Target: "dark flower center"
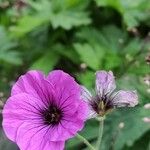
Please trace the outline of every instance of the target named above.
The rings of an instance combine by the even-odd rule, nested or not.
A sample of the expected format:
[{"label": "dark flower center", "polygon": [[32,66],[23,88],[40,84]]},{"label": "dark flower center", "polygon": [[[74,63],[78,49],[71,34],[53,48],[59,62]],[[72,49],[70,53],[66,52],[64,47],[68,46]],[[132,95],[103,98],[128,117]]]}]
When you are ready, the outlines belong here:
[{"label": "dark flower center", "polygon": [[107,100],[109,99],[105,96],[104,96],[101,98],[100,98],[97,96],[96,95],[93,99],[95,100],[93,101],[92,101],[91,105],[93,109],[98,115],[102,116],[106,114],[106,113],[112,109],[113,109],[113,103],[112,105],[111,100]]},{"label": "dark flower center", "polygon": [[59,124],[60,121],[63,115],[62,111],[56,106],[51,105],[51,107],[50,105],[48,109],[47,107],[46,111],[45,109],[42,114],[43,114],[44,122],[44,124],[49,125],[54,125]]}]

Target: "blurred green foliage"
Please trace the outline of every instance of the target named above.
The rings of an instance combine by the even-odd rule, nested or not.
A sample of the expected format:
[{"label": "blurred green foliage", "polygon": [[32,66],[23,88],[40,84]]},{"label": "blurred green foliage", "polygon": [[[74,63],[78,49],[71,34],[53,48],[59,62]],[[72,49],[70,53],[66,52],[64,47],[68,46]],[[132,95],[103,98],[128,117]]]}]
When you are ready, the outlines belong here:
[{"label": "blurred green foliage", "polygon": [[[102,150],[148,150],[150,145],[150,124],[144,122],[143,117],[150,117],[150,110],[145,110],[143,105],[150,102],[150,87],[145,84],[144,79],[145,75],[150,77],[150,66],[146,63],[145,59],[150,53],[150,4],[149,0],[89,0],[84,1],[78,0],[11,0],[0,0],[0,87],[0,97],[4,102],[9,95],[12,84],[20,75],[31,69],[36,69],[41,70],[46,73],[54,69],[62,69],[75,77],[78,82],[86,86],[90,89],[94,89],[95,71],[100,70],[112,70],[116,76],[118,88],[127,89],[137,89],[139,96],[139,106],[132,109],[123,109],[115,111],[107,117],[105,124],[105,129],[102,144]],[[97,136],[98,124],[96,120],[89,120],[81,133],[91,142],[95,145],[95,140]],[[66,142],[66,149],[71,150],[87,150],[86,146],[75,138]],[[0,150],[13,150],[17,149],[15,145],[8,141],[0,128]],[[121,123],[125,124],[123,128],[118,127]],[[2,116],[0,119],[2,121]]]}]

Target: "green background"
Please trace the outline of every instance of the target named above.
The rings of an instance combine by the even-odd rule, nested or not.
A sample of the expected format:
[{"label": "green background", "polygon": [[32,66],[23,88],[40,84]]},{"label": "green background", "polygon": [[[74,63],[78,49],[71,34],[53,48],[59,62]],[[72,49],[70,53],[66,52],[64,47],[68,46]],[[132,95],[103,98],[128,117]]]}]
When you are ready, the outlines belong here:
[{"label": "green background", "polygon": [[[98,70],[112,70],[116,77],[118,89],[129,89],[138,91],[139,99],[139,105],[133,109],[125,108],[116,110],[107,116],[105,124],[101,150],[150,150],[150,123],[145,123],[143,120],[144,117],[150,117],[150,110],[144,108],[145,104],[150,102],[150,85],[146,85],[144,81],[144,77],[149,77],[150,73],[150,67],[145,60],[150,54],[150,4],[149,0],[28,0],[24,1],[18,0],[10,1],[4,0],[0,0],[0,98],[4,103],[9,96],[11,87],[20,75],[32,69],[42,70],[45,74],[54,69],[62,69],[75,77],[78,82],[86,86],[90,89],[94,89],[95,79],[95,72]],[[97,138],[98,122],[94,120],[88,120],[81,134],[94,144]],[[87,150],[86,146],[75,138],[66,141],[66,150]],[[17,146],[6,139],[1,127],[0,136],[0,150],[16,150]],[[119,128],[119,123],[124,123],[124,128]],[[2,116],[0,116],[0,122],[2,122]]]}]

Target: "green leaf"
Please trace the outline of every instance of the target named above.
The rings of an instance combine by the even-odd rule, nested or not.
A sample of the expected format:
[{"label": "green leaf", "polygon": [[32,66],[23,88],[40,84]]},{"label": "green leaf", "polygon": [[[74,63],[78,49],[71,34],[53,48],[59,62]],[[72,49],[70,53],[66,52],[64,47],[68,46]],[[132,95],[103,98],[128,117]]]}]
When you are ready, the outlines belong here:
[{"label": "green leaf", "polygon": [[52,10],[50,18],[52,25],[55,28],[61,27],[67,30],[72,28],[74,26],[86,25],[90,23],[91,21],[92,20],[88,17],[88,13],[85,10],[89,1],[69,0],[62,0],[61,2],[58,0],[53,0],[51,6],[52,4]]},{"label": "green leaf", "polygon": [[109,52],[113,51],[115,52],[120,51],[121,48],[122,50],[122,44],[126,41],[127,35],[126,37],[126,33],[122,32],[120,29],[113,25],[109,25],[107,26],[106,26],[98,30],[97,30],[93,28],[84,28],[79,32],[78,32],[76,36],[78,37],[76,38],[80,38],[89,43],[92,45],[96,44],[103,49],[105,50],[103,51],[111,51]]},{"label": "green leaf", "polygon": [[135,53],[139,53],[137,52],[141,49],[142,45],[142,41],[138,38],[135,38],[131,40],[130,38],[129,41],[125,46],[123,49],[123,53],[124,55],[127,54],[131,56],[129,57],[133,57],[137,54]]},{"label": "green leaf", "polygon": [[[116,110],[112,113],[106,117],[104,129],[104,132],[102,140],[102,145],[101,149],[103,150],[107,150],[111,148],[116,150],[120,150],[122,149],[124,145],[133,145],[136,140],[138,139],[145,133],[149,130],[150,130],[150,125],[147,123],[143,122],[143,117],[148,116],[150,115],[150,112],[141,107],[137,107],[137,108],[124,109]],[[88,140],[93,143],[94,141],[94,144],[98,135],[98,121],[90,120],[86,123],[86,125],[84,129],[80,134]],[[75,137],[67,142],[66,148],[72,150],[73,150],[77,147],[81,149],[81,150],[85,147],[83,143],[77,139]],[[119,124],[121,123],[125,124],[123,128],[119,128]]]},{"label": "green leaf", "polygon": [[104,1],[100,0],[95,0],[98,6],[101,6],[106,7],[110,6],[120,11],[121,11],[122,7],[120,1],[121,0],[116,0],[115,2],[112,0],[102,0]]},{"label": "green leaf", "polygon": [[94,70],[98,70],[100,66],[101,59],[100,58],[100,54],[99,56],[97,51],[99,48],[99,53],[100,53],[102,54],[101,57],[103,54],[103,51],[100,51],[99,47],[96,47],[97,46],[98,45],[94,45],[95,47],[93,47],[91,45],[87,44],[80,44],[76,43],[78,44],[74,44],[74,47],[77,52],[80,56],[82,62],[85,63]]},{"label": "green leaf", "polygon": [[35,69],[40,70],[47,74],[48,72],[52,70],[59,60],[59,56],[57,55],[58,54],[52,51],[47,52],[44,56],[43,56],[33,63],[31,67],[29,68],[31,69]]},{"label": "green leaf", "polygon": [[24,34],[26,34],[32,31],[33,30],[34,30],[40,26],[45,24],[46,23],[48,19],[45,17],[41,17],[37,15],[32,15],[34,16],[23,16],[18,22],[17,26],[15,26],[11,27],[11,31],[14,36],[19,36],[17,37],[24,36]]},{"label": "green leaf", "polygon": [[87,71],[89,70],[86,71],[81,73],[77,75],[77,79],[81,82],[80,83],[90,89],[92,89],[90,88],[96,86],[94,85],[95,83],[94,84],[95,77],[95,73],[92,71]]},{"label": "green leaf", "polygon": [[89,17],[87,16],[89,16],[88,12],[84,11],[88,4],[88,0],[87,2],[83,2],[78,0],[61,0],[63,1],[55,0],[50,1],[48,0],[44,0],[37,2],[32,1],[26,2],[35,10],[30,12],[32,12],[33,13],[26,14],[19,19],[18,22],[17,26],[14,26],[12,29],[13,32],[19,36],[21,36],[25,34],[46,23],[46,24],[51,23],[54,29],[61,27],[67,30],[68,30],[75,26],[86,25],[90,23],[91,21]]},{"label": "green leaf", "polygon": [[[124,145],[133,145],[136,140],[140,138],[141,138],[141,136],[149,130],[150,130],[150,126],[149,124],[144,122],[143,119],[145,117],[149,116],[150,114],[149,110],[147,110],[142,107],[136,107],[138,108],[126,109],[121,109],[113,113],[109,116],[107,116],[107,119],[105,123],[105,132],[103,138],[103,145],[102,150],[106,150],[112,147],[116,150],[120,150],[122,149]],[[123,128],[119,128],[119,124],[123,122],[124,126]],[[110,145],[106,144],[108,143],[112,143]]]},{"label": "green leaf", "polygon": [[146,62],[145,59],[146,53],[143,51],[141,51],[141,55],[137,56],[139,57],[134,57],[134,61],[135,60],[132,64],[132,65],[129,66],[128,73],[130,73],[138,75],[144,75],[149,73],[149,66]]},{"label": "green leaf", "polygon": [[105,68],[107,70],[113,69],[119,67],[120,67],[120,65],[122,62],[122,58],[118,55],[117,54],[112,52],[113,51],[111,51],[107,53],[105,57],[104,69]]},{"label": "green leaf", "polygon": [[[92,69],[97,70],[101,68],[104,69],[113,69],[119,67],[122,62],[121,53],[124,45],[123,45],[126,40],[127,37],[126,34],[122,33],[120,29],[114,26],[110,25],[105,27],[100,30],[96,30],[92,28],[85,28],[79,32],[77,34],[77,38],[83,39],[83,41],[87,44],[78,44],[75,48],[78,52],[80,54],[81,58],[82,61],[88,64]],[[94,58],[94,60],[92,59],[90,58]],[[93,38],[88,38],[91,37]]]},{"label": "green leaf", "polygon": [[150,148],[150,144],[149,146],[150,142],[149,144],[150,140],[149,142],[150,129],[149,131],[145,133],[142,137],[135,142],[133,146],[126,146],[122,149],[125,150],[143,150],[141,149],[145,150],[149,150]]},{"label": "green leaf", "polygon": [[10,63],[8,64],[21,65],[22,63],[22,59],[21,61],[20,54],[18,52],[12,51],[8,50],[10,51],[0,51],[0,61]]},{"label": "green leaf", "polygon": [[140,21],[149,20],[150,18],[149,12],[148,12],[150,8],[150,4],[148,0],[138,0],[135,2],[136,1],[125,0],[127,1],[121,0],[116,0],[115,2],[112,0],[95,0],[98,6],[107,7],[111,7],[117,10],[122,16],[125,23],[129,29],[130,29],[139,25]]},{"label": "green leaf", "polygon": [[57,45],[57,43],[54,47],[55,51],[60,55],[63,57],[67,58],[68,59],[74,63],[78,65],[79,65],[80,61],[79,60],[78,53],[71,47],[64,47],[61,45]]},{"label": "green leaf", "polygon": [[20,65],[22,64],[22,60],[20,56],[20,53],[16,51],[12,50],[16,47],[16,42],[11,39],[4,28],[1,25],[0,27],[0,61],[3,62],[15,65]]}]

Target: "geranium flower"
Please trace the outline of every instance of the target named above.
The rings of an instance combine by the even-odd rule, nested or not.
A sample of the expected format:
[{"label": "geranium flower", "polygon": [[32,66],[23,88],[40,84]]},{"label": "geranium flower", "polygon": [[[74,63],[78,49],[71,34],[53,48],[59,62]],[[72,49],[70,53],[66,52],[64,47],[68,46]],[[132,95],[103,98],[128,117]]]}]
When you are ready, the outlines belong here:
[{"label": "geranium flower", "polygon": [[110,70],[109,72],[103,71],[97,71],[96,74],[96,82],[95,95],[93,95],[84,87],[82,87],[82,99],[86,101],[88,104],[90,108],[90,111],[89,118],[99,116],[103,116],[113,109],[115,108],[122,107],[133,107],[138,104],[138,97],[136,91],[127,91],[121,90],[117,92],[114,92],[115,88],[116,88],[115,79],[112,72]]},{"label": "geranium flower", "polygon": [[20,77],[12,89],[11,96],[7,101],[4,107],[3,112],[3,128],[8,138],[13,141],[16,142],[21,150],[63,150],[65,141],[66,140],[74,136],[78,131],[82,129],[87,114],[87,104],[80,100],[80,86],[76,83],[72,77],[62,71],[56,70],[58,71],[53,71],[46,77],[39,71],[30,71],[24,75]]}]

